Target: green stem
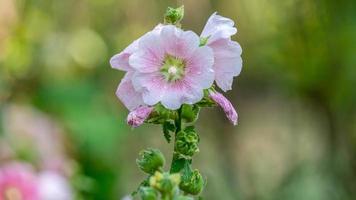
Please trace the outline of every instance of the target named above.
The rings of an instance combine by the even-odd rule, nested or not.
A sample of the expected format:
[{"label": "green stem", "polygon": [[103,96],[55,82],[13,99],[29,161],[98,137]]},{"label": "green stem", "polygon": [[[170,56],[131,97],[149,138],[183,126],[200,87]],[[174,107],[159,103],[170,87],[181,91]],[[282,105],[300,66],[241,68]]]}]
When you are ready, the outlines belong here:
[{"label": "green stem", "polygon": [[182,106],[178,111],[178,116],[176,120],[175,121],[176,130],[175,133],[174,145],[174,149],[171,166],[170,171],[170,173],[179,173],[184,167],[186,163],[191,163],[191,160],[186,159],[184,158],[180,158],[178,153],[176,151],[176,139],[178,132],[180,132],[182,129]]}]

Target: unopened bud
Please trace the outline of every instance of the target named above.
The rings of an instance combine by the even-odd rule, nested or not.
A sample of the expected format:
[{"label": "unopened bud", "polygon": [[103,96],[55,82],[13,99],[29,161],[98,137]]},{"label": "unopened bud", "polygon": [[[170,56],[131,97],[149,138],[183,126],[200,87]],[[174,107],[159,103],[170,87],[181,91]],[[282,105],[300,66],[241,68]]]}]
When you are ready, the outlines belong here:
[{"label": "unopened bud", "polygon": [[166,24],[171,24],[175,25],[180,23],[179,22],[183,19],[184,15],[184,6],[182,6],[178,8],[174,8],[168,7],[168,8],[164,16],[164,20]]},{"label": "unopened bud", "polygon": [[162,153],[157,149],[153,149],[149,148],[149,149],[144,150],[139,153],[139,157],[136,161],[137,164],[141,170],[149,174],[152,174],[159,169],[164,166],[165,160],[165,159]]},{"label": "unopened bud", "polygon": [[180,185],[180,189],[187,193],[194,195],[195,195],[199,194],[202,190],[205,184],[204,179],[197,169],[193,171],[187,172],[188,171],[183,172],[181,179]]},{"label": "unopened bud", "polygon": [[195,132],[193,128],[189,127],[182,131],[178,132],[176,139],[176,143],[175,150],[179,153],[186,156],[192,156],[195,154],[193,153],[199,152],[198,144],[199,142],[199,137],[197,133]]}]

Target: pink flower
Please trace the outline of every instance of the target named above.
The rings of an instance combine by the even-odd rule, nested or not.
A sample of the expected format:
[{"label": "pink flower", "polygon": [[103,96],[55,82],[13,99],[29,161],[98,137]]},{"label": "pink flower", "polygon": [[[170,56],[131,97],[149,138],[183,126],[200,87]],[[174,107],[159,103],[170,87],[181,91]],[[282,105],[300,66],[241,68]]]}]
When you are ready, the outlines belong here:
[{"label": "pink flower", "polygon": [[73,198],[73,193],[70,187],[70,185],[67,179],[63,176],[56,172],[52,171],[43,171],[38,175],[39,189],[39,195],[41,200],[72,200]]},{"label": "pink flower", "polygon": [[149,116],[153,110],[153,107],[143,106],[141,106],[130,112],[127,118],[127,122],[130,126],[134,127],[134,128],[139,126],[143,124],[144,122]]},{"label": "pink flower", "polygon": [[[134,90],[131,80],[134,70],[129,63],[129,58],[134,52],[138,50],[138,46],[139,42],[142,37],[136,40],[120,53],[115,55],[111,58],[110,63],[113,68],[127,72],[118,87],[116,94],[117,96],[130,111],[131,111],[141,105],[145,105],[142,98],[142,94]],[[150,33],[159,34],[162,27],[159,23]]]},{"label": "pink flower", "polygon": [[215,60],[213,68],[215,72],[215,80],[217,85],[224,91],[231,90],[232,86],[233,78],[239,75],[241,71],[242,65],[242,60],[241,56],[242,50],[239,44],[235,42],[230,39],[232,35],[236,34],[237,30],[234,26],[234,22],[230,19],[220,16],[214,13],[208,20],[202,32],[201,37],[208,39],[206,45],[212,48],[214,52],[214,56]]},{"label": "pink flower", "polygon": [[30,167],[24,164],[18,163],[13,163],[0,167],[0,200],[39,200],[38,189],[38,183],[36,177],[34,173]]},{"label": "pink flower", "polygon": [[129,64],[136,70],[132,77],[132,81],[135,91],[142,93],[143,102],[148,105],[154,105],[161,102],[164,107],[174,110],[179,108],[183,104],[193,104],[199,102],[203,97],[203,90],[211,87],[214,80],[214,72],[212,68],[214,61],[212,49],[208,47],[199,47],[200,39],[194,32],[188,31],[184,31],[171,25],[161,27],[160,34],[149,33],[142,37],[139,42],[139,48],[129,57]]},{"label": "pink flower", "polygon": [[238,115],[235,109],[229,100],[227,99],[221,94],[217,92],[215,92],[209,91],[209,95],[211,99],[215,102],[222,108],[225,113],[227,117],[231,122],[232,124],[237,125],[238,119]]}]

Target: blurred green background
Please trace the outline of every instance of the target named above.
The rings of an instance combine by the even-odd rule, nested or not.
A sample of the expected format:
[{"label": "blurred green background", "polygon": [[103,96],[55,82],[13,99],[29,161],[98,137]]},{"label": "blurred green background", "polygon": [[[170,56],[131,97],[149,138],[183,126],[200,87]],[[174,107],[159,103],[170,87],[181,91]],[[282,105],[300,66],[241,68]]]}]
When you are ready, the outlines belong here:
[{"label": "blurred green background", "polygon": [[161,21],[167,6],[185,5],[184,29],[191,29],[200,33],[208,17],[215,12],[235,20],[239,33],[232,38],[242,45],[244,63],[241,75],[235,80],[233,90],[227,94],[239,112],[239,125],[234,127],[226,120],[224,114],[218,109],[204,110],[197,125],[201,136],[200,153],[195,156],[194,164],[209,180],[203,195],[208,200],[222,199],[227,200],[341,200],[356,199],[356,4],[354,0],[182,0],[178,1],[162,0],[0,0],[0,110],[2,118],[6,117],[5,108],[10,105],[27,106],[46,114],[63,128],[67,143],[66,152],[81,166],[83,174],[92,179],[92,188],[83,192],[84,199],[119,199],[135,189],[144,176],[136,167],[135,160],[140,149],[151,146],[162,149],[167,157],[171,156],[172,146],[166,143],[159,128],[148,124],[132,131],[125,123],[128,112],[116,98],[115,90],[124,73],[110,68],[108,60]]}]

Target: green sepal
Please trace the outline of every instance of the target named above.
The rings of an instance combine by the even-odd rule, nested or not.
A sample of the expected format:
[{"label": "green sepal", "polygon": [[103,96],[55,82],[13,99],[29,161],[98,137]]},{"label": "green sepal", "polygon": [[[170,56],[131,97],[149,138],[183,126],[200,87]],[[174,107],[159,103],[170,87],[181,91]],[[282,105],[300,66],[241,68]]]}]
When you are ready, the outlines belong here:
[{"label": "green sepal", "polygon": [[167,121],[174,121],[177,116],[177,112],[173,110],[166,109],[162,104],[159,103],[155,105],[155,109],[154,110],[151,114],[149,119],[145,121],[147,122],[146,123],[158,124],[162,124]]},{"label": "green sepal", "polygon": [[184,104],[182,107],[182,111],[181,116],[183,120],[187,123],[191,123],[195,122],[198,118],[200,110],[200,107],[196,105],[192,105]]}]

